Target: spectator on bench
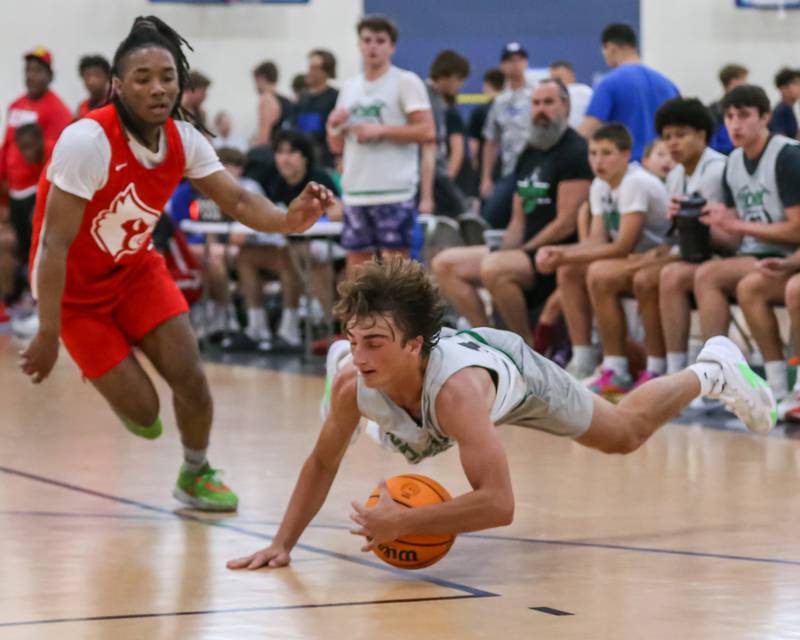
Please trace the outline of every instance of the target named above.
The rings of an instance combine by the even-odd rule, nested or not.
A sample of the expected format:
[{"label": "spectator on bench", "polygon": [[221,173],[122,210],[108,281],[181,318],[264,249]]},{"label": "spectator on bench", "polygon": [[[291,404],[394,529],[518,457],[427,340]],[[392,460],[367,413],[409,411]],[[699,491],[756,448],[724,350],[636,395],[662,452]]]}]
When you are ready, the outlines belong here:
[{"label": "spectator on bench", "polygon": [[[541,248],[537,256],[537,269],[543,273],[556,272],[565,316],[573,347],[573,355],[569,369],[576,377],[588,377],[593,372],[595,364],[594,351],[591,345],[592,329],[592,305],[600,316],[624,317],[620,307],[619,294],[632,291],[631,277],[627,275],[630,254],[641,254],[664,244],[669,222],[666,216],[667,198],[663,183],[636,163],[630,164],[632,141],[629,131],[621,124],[613,123],[601,127],[594,133],[589,144],[589,158],[595,177],[590,192],[592,220],[590,234],[586,241],[566,247],[549,246]],[[593,383],[593,390],[604,395],[625,391],[633,385],[628,369],[628,361],[625,354],[624,320],[615,327],[604,324],[599,327],[605,354],[600,375]],[[616,290],[606,291],[599,289],[599,283],[621,274],[625,275],[624,282],[616,284]]]},{"label": "spectator on bench", "polygon": [[513,197],[513,214],[504,236],[502,250],[491,254],[486,246],[447,249],[434,259],[433,270],[443,294],[471,326],[485,326],[489,321],[476,287],[482,285],[489,289],[496,307],[509,329],[531,342],[526,295],[535,292],[543,301],[555,288],[555,277],[538,273],[534,263],[538,247],[574,241],[576,232],[578,207],[587,199],[592,173],[587,161],[587,144],[567,123],[569,111],[569,94],[562,82],[546,78],[534,90],[531,102],[531,133],[528,145],[521,155],[516,168],[517,190]]},{"label": "spectator on bench", "polygon": [[[694,286],[703,336],[724,335],[728,332],[730,320],[729,298],[734,295],[747,299],[761,283],[755,278],[742,282],[743,278],[756,271],[758,260],[769,257],[785,257],[794,251],[800,240],[800,144],[782,135],[771,135],[768,128],[770,113],[769,101],[762,88],[751,85],[742,85],[730,91],[722,100],[726,127],[736,148],[729,156],[724,175],[724,202],[709,204],[706,209],[708,222],[712,227],[739,244],[737,256],[707,262],[696,270]],[[781,352],[769,351],[764,354],[767,381],[778,400],[787,395],[786,365]]]},{"label": "spectator on bench", "polygon": [[797,138],[798,124],[794,109],[796,104],[800,98],[800,70],[783,67],[775,76],[775,85],[781,94],[781,100],[774,108],[769,124],[769,128],[772,133],[784,135],[791,138]]},{"label": "spectator on bench", "polygon": [[[790,318],[790,337],[794,355],[788,362],[796,367],[800,362],[800,282],[800,250],[791,255],[785,258],[767,258],[757,262],[757,270],[744,277],[737,288],[737,298],[755,340],[766,359],[771,358],[773,362],[783,358],[783,350],[778,323],[772,305],[785,305]],[[786,393],[784,398],[778,405],[778,420],[796,423],[800,422],[800,377],[798,377],[791,392]]]},{"label": "spectator on bench", "polygon": [[[720,202],[723,198],[722,182],[726,157],[708,146],[715,126],[709,110],[697,99],[675,98],[664,103],[656,115],[656,129],[667,145],[676,165],[667,177],[666,186],[670,202],[669,216],[674,216],[683,200],[690,196],[700,196],[708,202]],[[666,350],[666,373],[674,373],[688,366],[688,346],[690,326],[691,300],[695,273],[701,264],[677,260],[663,266],[656,281],[647,284],[656,297],[657,313],[651,316],[642,312],[646,335],[656,338],[663,333],[663,342],[652,348],[659,352]],[[725,246],[725,239],[712,230],[712,245],[717,253],[729,253],[733,248]],[[645,307],[640,300],[640,312]]]}]

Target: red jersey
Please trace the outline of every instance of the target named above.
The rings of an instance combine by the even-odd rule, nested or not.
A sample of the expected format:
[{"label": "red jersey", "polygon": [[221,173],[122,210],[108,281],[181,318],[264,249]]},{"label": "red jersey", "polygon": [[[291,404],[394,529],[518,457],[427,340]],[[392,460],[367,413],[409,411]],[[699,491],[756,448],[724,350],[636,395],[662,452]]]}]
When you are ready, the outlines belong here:
[{"label": "red jersey", "polygon": [[[63,300],[64,304],[102,304],[115,298],[124,290],[129,278],[136,273],[139,266],[150,264],[145,257],[151,247],[152,232],[167,202],[185,174],[185,156],[179,132],[173,120],[169,119],[163,129],[167,145],[166,157],[158,167],[149,170],[137,160],[130,148],[113,104],[87,113],[86,118],[94,119],[102,128],[112,148],[107,181],[87,204],[81,226],[68,254],[66,283]],[[41,178],[33,220],[33,239],[30,258],[31,282],[35,283],[36,257],[50,184],[45,170]]]},{"label": "red jersey", "polygon": [[108,104],[108,101],[103,101],[97,106],[92,106],[89,97],[80,103],[77,110],[75,120],[80,119],[84,117],[91,111],[102,107]]},{"label": "red jersey", "polygon": [[48,90],[41,98],[34,100],[25,95],[14,101],[9,108],[4,142],[0,150],[0,181],[8,180],[9,193],[12,197],[23,198],[35,193],[41,170],[41,165],[31,165],[26,163],[16,144],[14,132],[16,128],[29,123],[37,123],[42,129],[45,141],[54,144],[63,129],[72,122],[73,117],[68,108],[54,92]]}]

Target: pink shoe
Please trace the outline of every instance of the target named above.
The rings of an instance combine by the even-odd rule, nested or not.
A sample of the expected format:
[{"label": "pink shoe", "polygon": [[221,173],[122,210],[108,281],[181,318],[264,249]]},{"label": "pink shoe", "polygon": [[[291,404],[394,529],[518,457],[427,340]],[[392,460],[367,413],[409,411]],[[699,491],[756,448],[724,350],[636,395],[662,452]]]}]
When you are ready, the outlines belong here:
[{"label": "pink shoe", "polygon": [[614,370],[602,368],[598,376],[587,385],[590,391],[607,399],[615,399],[631,390],[633,386],[633,380],[629,374],[619,375]]},{"label": "pink shoe", "polygon": [[638,377],[633,386],[632,389],[636,389],[648,382],[652,380],[661,376],[663,374],[654,373],[647,370],[643,370]]}]

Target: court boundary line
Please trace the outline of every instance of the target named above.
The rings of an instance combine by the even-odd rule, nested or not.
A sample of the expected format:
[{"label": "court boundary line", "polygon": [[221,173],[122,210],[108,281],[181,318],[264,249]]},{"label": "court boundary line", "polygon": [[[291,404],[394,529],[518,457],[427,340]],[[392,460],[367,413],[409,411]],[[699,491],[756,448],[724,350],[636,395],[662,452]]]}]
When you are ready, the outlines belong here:
[{"label": "court boundary line", "polygon": [[[660,547],[643,547],[631,545],[573,540],[542,539],[475,533],[459,534],[459,537],[521,543],[606,549],[624,551],[665,555],[673,555],[749,562],[767,564],[778,564],[790,566],[800,566],[800,560],[738,555],[664,548]],[[0,511],[0,515],[14,515],[40,517],[63,517],[132,520],[149,519],[143,515],[56,512],[38,511],[11,510]],[[347,530],[348,525],[317,523],[311,522],[307,528],[316,529]],[[264,520],[251,520],[243,523],[249,525],[279,526],[280,522]],[[154,517],[150,519],[170,519],[165,517],[158,518]],[[206,520],[210,523],[219,521]]]},{"label": "court boundary line", "polygon": [[[179,520],[203,524],[207,526],[228,530],[250,537],[270,541],[274,539],[272,535],[250,530],[224,521],[205,519],[188,513],[178,512],[162,507],[131,499],[106,493],[28,472],[0,465],[0,472],[68,490],[135,507],[146,511],[163,514]],[[473,597],[497,597],[499,594],[461,584],[424,573],[403,570],[381,562],[369,560],[307,544],[297,543],[294,548],[390,573],[407,581],[425,582],[467,594]]]},{"label": "court boundary line", "polygon": [[36,620],[9,622],[0,622],[0,628],[9,627],[32,626],[50,624],[125,620],[208,615],[239,613],[257,613],[262,612],[313,609],[338,608],[360,606],[394,604],[472,599],[477,596],[467,594],[460,595],[420,597],[405,599],[391,599],[367,601],[353,601],[334,603],[307,604],[293,605],[278,605],[259,607],[247,607],[185,611],[155,613],[123,614],[69,618],[60,618]]}]

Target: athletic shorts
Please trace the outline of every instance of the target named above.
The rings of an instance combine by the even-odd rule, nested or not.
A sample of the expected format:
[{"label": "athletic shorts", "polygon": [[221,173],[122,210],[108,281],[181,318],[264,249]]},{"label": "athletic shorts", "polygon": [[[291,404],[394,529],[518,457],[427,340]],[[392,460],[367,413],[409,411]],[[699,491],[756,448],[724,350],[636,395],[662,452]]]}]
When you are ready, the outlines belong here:
[{"label": "athletic shorts", "polygon": [[534,285],[532,288],[525,290],[525,298],[529,309],[539,308],[544,304],[557,287],[556,273],[544,274],[538,272],[535,259],[538,249],[524,250],[530,262],[534,276]]},{"label": "athletic shorts", "polygon": [[341,245],[345,250],[353,252],[366,252],[384,249],[410,250],[417,211],[414,198],[401,202],[359,206],[345,204],[341,241]]},{"label": "athletic shorts", "polygon": [[153,250],[145,259],[146,263],[140,266],[127,282],[125,288],[113,299],[103,305],[62,304],[61,340],[86,379],[96,379],[114,368],[130,354],[132,345],[139,343],[148,333],[172,317],[188,311],[186,300],[167,270],[164,259]]}]

